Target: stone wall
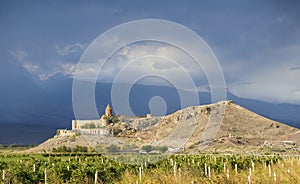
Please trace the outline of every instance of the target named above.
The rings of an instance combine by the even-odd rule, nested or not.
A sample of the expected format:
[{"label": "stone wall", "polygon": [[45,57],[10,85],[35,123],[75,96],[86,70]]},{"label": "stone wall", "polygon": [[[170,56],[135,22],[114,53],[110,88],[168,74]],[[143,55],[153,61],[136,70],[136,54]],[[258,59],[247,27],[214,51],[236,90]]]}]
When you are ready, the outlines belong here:
[{"label": "stone wall", "polygon": [[81,127],[85,127],[83,126],[90,124],[95,124],[96,127],[101,128],[99,127],[104,127],[106,125],[106,121],[103,119],[99,119],[101,120],[72,120],[72,130],[79,130],[84,129]]},{"label": "stone wall", "polygon": [[84,135],[107,135],[108,133],[108,131],[105,125],[106,125],[106,120],[102,119],[98,120],[72,120],[72,129],[73,131],[77,131]]},{"label": "stone wall", "polygon": [[66,136],[71,136],[76,135],[76,132],[71,130],[62,129],[58,129],[57,132],[56,136],[63,136],[61,137]]}]

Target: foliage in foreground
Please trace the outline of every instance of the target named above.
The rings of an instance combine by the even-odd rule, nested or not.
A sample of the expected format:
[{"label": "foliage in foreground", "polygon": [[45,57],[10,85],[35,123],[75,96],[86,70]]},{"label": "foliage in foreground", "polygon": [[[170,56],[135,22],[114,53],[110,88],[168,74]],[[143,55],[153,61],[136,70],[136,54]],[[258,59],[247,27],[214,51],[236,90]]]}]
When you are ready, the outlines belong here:
[{"label": "foliage in foreground", "polygon": [[[0,170],[1,172],[0,183],[44,183],[46,174],[47,183],[95,183],[95,174],[97,170],[97,183],[189,183],[193,182],[200,183],[246,183],[250,181],[253,183],[300,183],[300,157],[259,156],[223,155],[172,155],[168,156],[164,159],[154,163],[148,162],[144,162],[140,165],[129,165],[120,163],[97,154],[78,154],[26,155],[22,155],[4,154],[0,155]],[[121,158],[140,157],[140,155],[131,155],[128,157]]]}]

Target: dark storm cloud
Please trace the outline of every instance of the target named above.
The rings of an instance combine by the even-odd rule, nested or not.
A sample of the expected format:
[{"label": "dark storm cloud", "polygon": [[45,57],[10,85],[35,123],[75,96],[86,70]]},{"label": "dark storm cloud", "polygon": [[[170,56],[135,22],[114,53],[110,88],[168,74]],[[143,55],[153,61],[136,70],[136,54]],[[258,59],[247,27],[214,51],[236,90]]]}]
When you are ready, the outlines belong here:
[{"label": "dark storm cloud", "polygon": [[[299,69],[297,62],[300,57],[300,1],[283,1],[279,0],[269,1],[165,1],[120,1],[91,1],[87,2],[81,1],[0,1],[0,61],[0,67],[5,67],[5,62],[10,62],[23,67],[33,75],[45,79],[59,73],[71,73],[84,49],[99,35],[112,27],[122,23],[138,19],[151,18],[170,20],[184,25],[198,33],[210,46],[218,58],[223,68],[229,86],[234,86],[235,92],[257,98],[263,98],[265,94],[245,94],[243,87],[248,85],[238,85],[244,82],[251,84],[255,88],[269,88],[265,90],[270,92],[270,96],[274,95],[271,89],[276,86],[256,85],[255,84],[271,83],[277,80],[273,72],[279,70],[285,78],[282,93],[292,94],[296,89],[295,84],[299,77],[295,70]],[[275,100],[300,102],[300,96],[295,96],[286,100],[281,93]],[[257,76],[262,76],[258,80]]]}]

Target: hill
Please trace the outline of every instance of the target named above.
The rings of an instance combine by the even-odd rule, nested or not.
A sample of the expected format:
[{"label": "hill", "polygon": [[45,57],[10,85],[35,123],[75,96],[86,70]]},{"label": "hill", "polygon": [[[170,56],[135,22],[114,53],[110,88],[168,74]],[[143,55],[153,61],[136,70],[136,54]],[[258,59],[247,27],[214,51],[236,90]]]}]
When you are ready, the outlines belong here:
[{"label": "hill", "polygon": [[[24,78],[28,82],[16,83],[12,85],[9,83],[3,83],[3,88],[8,92],[1,96],[0,113],[1,117],[0,122],[0,144],[4,145],[17,144],[29,145],[30,144],[38,144],[46,140],[53,135],[56,129],[61,128],[71,128],[70,122],[74,117],[72,102],[72,79],[67,79],[57,75],[50,78],[44,81],[35,80],[23,70],[10,67],[11,70],[18,70],[20,77]],[[181,108],[181,103],[178,94],[183,93],[189,95],[190,91],[179,91],[173,87],[150,86],[134,84],[130,93],[130,104],[133,112],[137,115],[144,115],[151,112],[149,105],[150,99],[155,96],[159,96],[166,101],[166,113],[169,114],[173,113]],[[228,92],[228,99],[232,100],[252,111],[266,117],[295,127],[300,128],[300,115],[300,106],[291,104],[275,104],[252,99],[242,98]],[[111,104],[111,92],[112,84],[104,83],[97,83],[95,87],[95,99],[97,107],[99,113],[103,112],[104,109],[108,103]],[[211,100],[211,93],[203,92],[199,92],[199,100],[202,105],[209,104]],[[86,107],[86,111],[82,112],[82,116],[76,118],[81,119],[90,119],[99,118],[90,114],[90,109]],[[15,93],[15,91],[22,91],[22,93]],[[126,112],[117,112],[121,114],[126,114]]]},{"label": "hill", "polygon": [[170,148],[181,148],[188,152],[202,151],[233,152],[254,152],[258,151],[263,152],[277,151],[298,150],[300,143],[300,130],[296,128],[268,119],[230,101],[224,101],[213,104],[189,107],[175,112],[175,113],[162,117],[154,117],[150,118],[144,117],[139,118],[135,117],[119,117],[120,122],[107,128],[113,128],[115,132],[114,136],[81,135],[77,136],[52,138],[43,143],[39,146],[30,150],[35,152],[44,150],[49,151],[53,149],[64,145],[71,147],[78,145],[83,146],[90,146],[102,150],[112,145],[116,145],[120,150],[124,149],[125,145],[134,145],[136,150],[146,145],[157,146],[166,146]]}]

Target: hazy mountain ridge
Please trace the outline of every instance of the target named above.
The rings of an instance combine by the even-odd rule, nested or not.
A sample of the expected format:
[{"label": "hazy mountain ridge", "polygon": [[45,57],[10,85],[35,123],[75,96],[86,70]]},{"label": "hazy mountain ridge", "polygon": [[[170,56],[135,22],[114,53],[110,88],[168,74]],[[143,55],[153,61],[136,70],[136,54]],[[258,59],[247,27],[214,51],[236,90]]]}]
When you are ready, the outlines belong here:
[{"label": "hazy mountain ridge", "polygon": [[[29,144],[34,144],[39,143],[47,138],[52,136],[57,128],[71,128],[71,121],[74,117],[72,105],[72,79],[57,75],[44,81],[40,81],[34,78],[23,69],[15,66],[9,65],[11,70],[20,70],[19,76],[10,76],[9,72],[6,72],[7,78],[1,81],[3,89],[7,90],[7,95],[1,96],[0,113],[1,117],[0,124],[0,144],[10,144],[14,143]],[[130,96],[130,101],[133,112],[137,115],[144,115],[150,112],[148,103],[152,96],[160,96],[166,100],[167,104],[167,114],[173,113],[177,110],[181,109],[177,90],[169,87],[151,86],[147,86],[134,84]],[[300,127],[300,105],[286,104],[274,104],[250,99],[240,98],[230,93],[227,98],[259,114],[267,117],[296,127]],[[101,83],[97,83],[95,91],[97,104],[99,115],[102,114],[106,105],[111,102],[111,84]],[[210,94],[201,92],[199,95],[201,104],[210,104]],[[17,83],[20,77],[25,78],[27,82]],[[7,80],[14,80],[13,84],[4,81]],[[96,119],[100,117],[85,117],[88,119]],[[14,91],[22,91],[22,93],[17,93]],[[35,132],[43,132],[41,133],[33,133]]]}]

